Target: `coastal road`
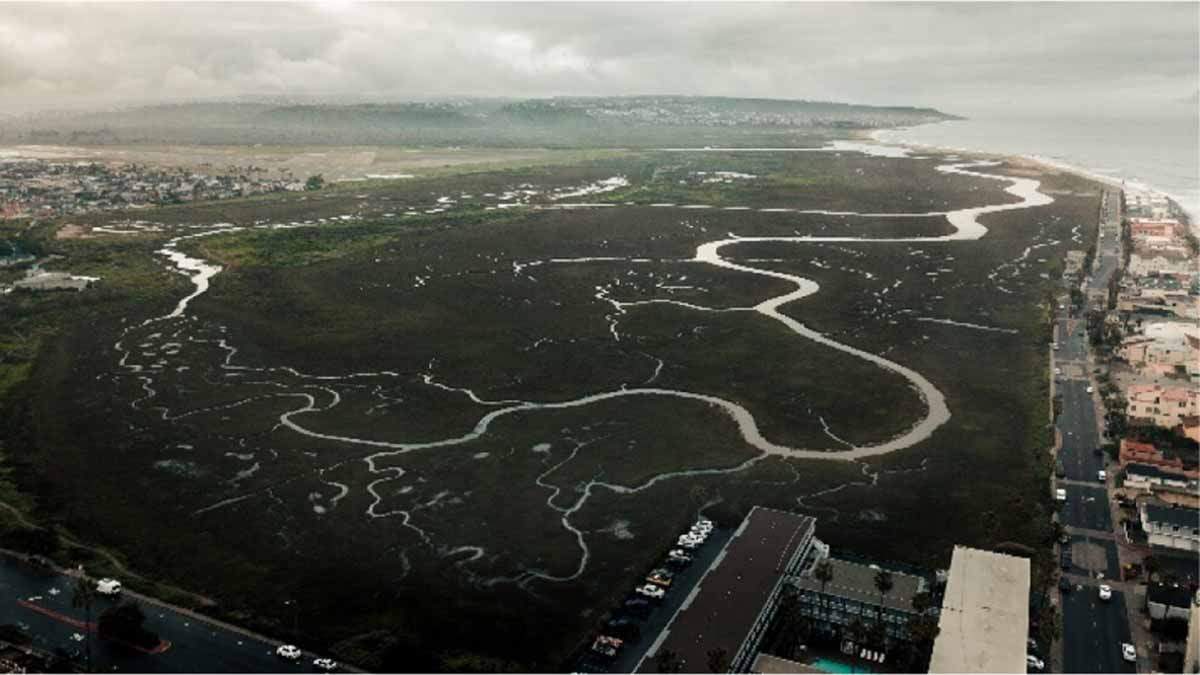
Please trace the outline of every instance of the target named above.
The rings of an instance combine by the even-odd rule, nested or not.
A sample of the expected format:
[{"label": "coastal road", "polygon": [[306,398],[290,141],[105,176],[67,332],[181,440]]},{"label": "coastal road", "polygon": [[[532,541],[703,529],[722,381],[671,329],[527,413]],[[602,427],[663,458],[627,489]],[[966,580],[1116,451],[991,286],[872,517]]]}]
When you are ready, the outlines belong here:
[{"label": "coastal road", "polygon": [[[285,661],[274,655],[275,645],[155,604],[142,603],[147,628],[172,644],[161,654],[144,654],[92,637],[92,668],[94,672],[284,672],[315,672],[312,666],[315,655],[306,653],[297,663]],[[34,638],[34,646],[47,651],[76,655],[82,664],[85,648],[83,625],[87,617],[83,611],[72,607],[72,590],[76,579],[55,571],[33,567],[3,555],[0,559],[0,624],[15,624]],[[92,621],[117,601],[97,596],[92,613]]]},{"label": "coastal road", "polygon": [[1073,528],[1093,530],[1106,534],[1111,534],[1112,522],[1105,486],[1099,484],[1092,486],[1069,482],[1065,484],[1060,480],[1059,487],[1065,487],[1067,494],[1066,504],[1062,508],[1062,521],[1064,525]]},{"label": "coastal road", "polygon": [[1136,673],[1134,664],[1125,662],[1121,655],[1121,644],[1131,641],[1123,592],[1114,589],[1111,600],[1103,601],[1099,599],[1097,586],[1084,584],[1082,589],[1063,594],[1063,671],[1067,673]]}]

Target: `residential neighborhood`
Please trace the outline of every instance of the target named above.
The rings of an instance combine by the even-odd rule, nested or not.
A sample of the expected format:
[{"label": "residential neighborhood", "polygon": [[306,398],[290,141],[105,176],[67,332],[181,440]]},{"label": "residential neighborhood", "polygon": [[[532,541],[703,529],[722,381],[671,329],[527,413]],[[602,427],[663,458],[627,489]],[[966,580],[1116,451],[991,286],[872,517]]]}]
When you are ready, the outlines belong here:
[{"label": "residential neighborhood", "polygon": [[[1057,321],[1058,343],[1054,361],[1058,439],[1056,488],[1060,498],[1060,604],[1063,616],[1062,671],[1067,672],[1111,672],[1119,663],[1114,642],[1127,640],[1133,651],[1119,655],[1140,671],[1197,672],[1185,663],[1200,606],[1200,395],[1200,275],[1197,240],[1180,208],[1164,195],[1142,190],[1107,190],[1096,250],[1066,265],[1072,305]],[[1096,642],[1097,624],[1104,638]]]},{"label": "residential neighborhood", "polygon": [[56,161],[20,157],[0,156],[0,220],[24,218],[47,218],[119,208],[131,208],[248,196],[271,192],[305,190],[305,181],[294,177],[285,170],[272,171],[254,166],[205,167],[205,172],[182,168],[165,168],[132,163],[85,161]]}]

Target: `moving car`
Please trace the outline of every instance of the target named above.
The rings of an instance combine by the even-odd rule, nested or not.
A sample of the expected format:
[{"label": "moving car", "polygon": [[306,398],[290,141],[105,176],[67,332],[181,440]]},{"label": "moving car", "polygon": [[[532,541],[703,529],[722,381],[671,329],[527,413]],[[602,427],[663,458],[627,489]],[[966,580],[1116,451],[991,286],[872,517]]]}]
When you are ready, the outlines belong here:
[{"label": "moving car", "polygon": [[275,651],[275,653],[278,657],[294,661],[298,660],[301,657],[302,653],[300,649],[294,645],[289,644],[279,645]]},{"label": "moving car", "polygon": [[1121,647],[1123,659],[1128,662],[1136,662],[1137,658],[1137,654],[1134,645],[1127,643],[1122,643]]},{"label": "moving car", "polygon": [[313,666],[318,669],[326,672],[330,672],[336,669],[338,666],[337,662],[328,658],[318,658],[313,660]]},{"label": "moving car", "polygon": [[1099,585],[1099,598],[1106,601],[1111,599],[1112,595],[1112,590],[1110,586],[1106,585]]},{"label": "moving car", "polygon": [[113,596],[120,594],[122,591],[122,584],[117,580],[109,578],[103,578],[98,581],[96,589],[96,592],[102,595]]},{"label": "moving car", "polygon": [[661,599],[665,597],[665,591],[662,587],[649,583],[635,588],[635,592],[646,597],[654,599]]},{"label": "moving car", "polygon": [[1030,670],[1040,671],[1044,669],[1045,665],[1043,661],[1034,655],[1027,655],[1027,669]]}]

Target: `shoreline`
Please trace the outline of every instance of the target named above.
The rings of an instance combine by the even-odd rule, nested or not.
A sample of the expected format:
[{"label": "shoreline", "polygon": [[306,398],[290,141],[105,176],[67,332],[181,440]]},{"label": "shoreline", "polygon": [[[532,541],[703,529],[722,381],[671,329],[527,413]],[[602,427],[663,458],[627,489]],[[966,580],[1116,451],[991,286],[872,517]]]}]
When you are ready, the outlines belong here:
[{"label": "shoreline", "polygon": [[1139,180],[1122,178],[1104,174],[1061,160],[1033,154],[1001,153],[968,148],[900,140],[890,140],[881,136],[886,134],[906,131],[915,127],[897,127],[885,129],[875,129],[863,134],[865,138],[878,144],[904,147],[914,150],[935,151],[945,153],[969,153],[975,156],[997,159],[1018,160],[1032,163],[1051,169],[1073,174],[1124,191],[1131,189],[1145,191],[1164,196],[1183,216],[1182,220],[1188,229],[1200,236],[1200,222],[1197,218],[1197,207],[1189,207],[1176,195]]}]

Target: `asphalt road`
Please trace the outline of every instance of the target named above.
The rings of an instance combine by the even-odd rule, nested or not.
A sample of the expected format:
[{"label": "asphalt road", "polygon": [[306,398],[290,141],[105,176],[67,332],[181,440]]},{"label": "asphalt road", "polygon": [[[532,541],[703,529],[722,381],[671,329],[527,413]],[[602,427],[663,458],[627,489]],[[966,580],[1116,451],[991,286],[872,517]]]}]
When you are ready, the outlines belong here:
[{"label": "asphalt road", "polygon": [[[274,645],[193,618],[159,606],[142,604],[147,617],[145,627],[171,643],[171,648],[160,654],[148,655],[109,643],[92,636],[92,660],[94,672],[251,672],[314,672],[311,662],[317,656],[306,653],[297,663],[289,662],[274,656]],[[86,622],[85,612],[72,608],[72,590],[76,579],[55,572],[34,568],[6,557],[0,557],[0,624],[15,624],[33,636],[35,646],[51,652],[84,655],[85,645],[82,629],[67,620]],[[117,601],[97,596],[92,614],[93,622],[103,610]],[[51,616],[21,604],[20,600],[32,604],[56,616]]]},{"label": "asphalt road", "polygon": [[1097,586],[1084,585],[1082,589],[1063,594],[1063,670],[1067,673],[1136,673],[1135,664],[1123,661],[1121,654],[1121,644],[1131,640],[1123,594],[1114,590],[1111,600],[1103,601],[1099,599]]},{"label": "asphalt road", "polygon": [[1108,532],[1112,529],[1111,513],[1107,501],[1107,492],[1102,485],[1086,486],[1066,484],[1067,499],[1066,503],[1062,508],[1062,523],[1067,526]]},{"label": "asphalt road", "polygon": [[1074,481],[1094,482],[1099,486],[1098,471],[1105,468],[1103,455],[1096,452],[1101,444],[1097,429],[1097,421],[1092,394],[1087,393],[1088,382],[1079,380],[1060,380],[1057,391],[1061,398],[1062,412],[1057,423],[1062,439],[1062,447],[1059,452],[1059,458],[1063,464],[1067,479]]}]

